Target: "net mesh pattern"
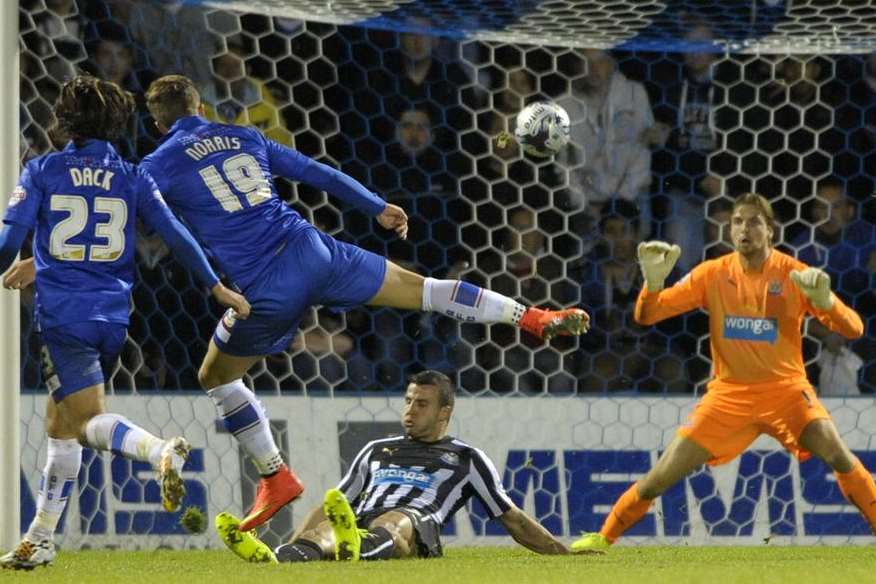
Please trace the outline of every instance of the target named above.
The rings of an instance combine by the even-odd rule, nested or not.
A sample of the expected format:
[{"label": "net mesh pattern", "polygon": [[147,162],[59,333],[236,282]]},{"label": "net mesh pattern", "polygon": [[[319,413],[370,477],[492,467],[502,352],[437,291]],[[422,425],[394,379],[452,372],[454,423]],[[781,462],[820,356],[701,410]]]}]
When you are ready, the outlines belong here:
[{"label": "net mesh pattern", "polygon": [[[199,83],[211,119],[257,126],[271,138],[344,171],[408,211],[412,227],[407,242],[398,241],[364,216],[306,185],[279,180],[280,195],[321,229],[432,277],[466,279],[535,306],[583,305],[594,316],[594,331],[579,340],[557,339],[547,346],[505,325],[460,324],[443,316],[366,308],[340,315],[313,309],[287,351],[267,357],[245,379],[260,395],[351,395],[404,388],[406,375],[427,367],[449,372],[466,395],[694,394],[701,391],[710,371],[706,314],[696,313],[645,329],[630,317],[640,282],[634,246],[648,237],[681,243],[684,253],[672,281],[698,262],[728,251],[728,212],[734,196],[750,189],[766,194],[777,210],[779,248],[829,270],[838,294],[864,316],[868,335],[846,344],[810,323],[804,347],[810,377],[823,392],[872,392],[876,386],[873,350],[875,257],[872,201],[876,148],[876,59],[873,55],[873,10],[868,2],[569,2],[300,2],[214,2],[177,4],[123,1],[22,0],[20,13],[22,161],[50,150],[51,107],[61,83],[79,70],[117,80],[140,98],[140,110],[120,151],[135,160],[152,151],[159,136],[142,106],[142,92],[159,74],[184,73]],[[201,445],[212,432],[208,400],[193,400],[184,407],[158,390],[195,389],[199,363],[221,312],[155,235],[140,230],[132,322],[126,346],[111,385],[115,394],[142,393],[150,430],[166,434],[183,431]],[[696,496],[719,531],[748,534],[762,487],[774,495],[794,473],[783,456],[754,450],[737,473],[738,507],[725,507],[708,470],[692,477]],[[594,404],[587,419],[572,428],[574,444],[627,447],[645,435],[658,443],[666,432],[652,422],[665,409],[679,423],[690,404],[642,399],[633,407],[608,398]],[[141,469],[87,454],[76,503],[83,522],[68,545],[101,544],[107,521],[105,472],[110,472],[120,501],[154,501],[154,485],[143,481]],[[495,142],[524,104],[538,99],[557,99],[572,114],[572,145],[552,160],[533,159]],[[559,460],[539,450],[506,460],[505,483],[521,500],[533,480],[540,519],[555,530]],[[223,507],[252,499],[253,473],[241,463],[211,487],[208,504]],[[22,293],[23,387],[39,388],[39,345],[31,326],[32,294]],[[43,448],[42,408],[25,413],[24,459],[36,470]],[[116,525],[116,533],[160,532],[167,516],[129,514]],[[206,450],[191,468],[222,466],[238,459],[230,440],[225,449]],[[872,417],[872,410],[852,403],[833,413],[848,428]],[[390,410],[350,405],[346,420],[398,419]],[[781,499],[769,513],[777,534],[789,534],[788,499]],[[632,472],[616,457],[595,464],[591,472]],[[588,531],[598,526],[596,515],[576,515],[569,523]],[[278,543],[292,528],[287,517],[264,537]],[[324,488],[335,471],[326,466],[310,470]],[[596,87],[612,86],[605,109],[593,100]],[[520,430],[539,437],[544,420],[534,420]],[[289,428],[274,426],[279,442],[288,446]]]}]

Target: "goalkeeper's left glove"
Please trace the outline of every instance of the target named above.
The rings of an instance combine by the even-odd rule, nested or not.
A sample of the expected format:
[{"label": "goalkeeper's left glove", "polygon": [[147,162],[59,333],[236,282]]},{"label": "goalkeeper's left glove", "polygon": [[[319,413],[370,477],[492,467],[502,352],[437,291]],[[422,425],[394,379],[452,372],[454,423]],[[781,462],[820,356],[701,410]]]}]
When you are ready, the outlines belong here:
[{"label": "goalkeeper's left glove", "polygon": [[790,273],[790,279],[811,302],[817,308],[823,310],[830,310],[833,306],[833,295],[831,291],[831,285],[830,276],[822,270],[814,267],[808,267],[802,270],[795,270]]}]

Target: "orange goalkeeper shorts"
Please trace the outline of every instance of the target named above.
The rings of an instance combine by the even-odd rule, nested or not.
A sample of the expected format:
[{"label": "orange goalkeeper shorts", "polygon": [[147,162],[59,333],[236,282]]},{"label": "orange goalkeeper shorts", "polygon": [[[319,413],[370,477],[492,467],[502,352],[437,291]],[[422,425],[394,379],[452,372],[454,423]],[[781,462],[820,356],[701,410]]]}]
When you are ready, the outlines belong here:
[{"label": "orange goalkeeper shorts", "polygon": [[811,457],[811,453],[803,449],[798,441],[806,426],[812,421],[818,419],[830,419],[830,415],[818,399],[812,386],[806,380],[793,382],[744,385],[722,383],[715,381],[709,384],[709,391],[689,415],[687,422],[679,428],[678,434],[695,442],[706,449],[713,456],[707,464],[716,465],[727,463],[739,455],[761,434],[767,434],[773,437],[802,462]]}]

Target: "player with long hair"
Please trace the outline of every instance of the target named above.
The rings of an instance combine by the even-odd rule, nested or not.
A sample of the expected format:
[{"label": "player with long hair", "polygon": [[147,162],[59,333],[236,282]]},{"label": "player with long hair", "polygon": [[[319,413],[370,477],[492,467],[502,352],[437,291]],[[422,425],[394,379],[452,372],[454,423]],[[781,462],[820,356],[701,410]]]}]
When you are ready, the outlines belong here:
[{"label": "player with long hair", "polygon": [[0,235],[0,274],[8,270],[30,230],[34,229],[35,282],[36,286],[35,321],[40,337],[43,378],[50,393],[47,408],[48,456],[39,491],[36,516],[18,547],[0,558],[4,568],[27,569],[51,563],[56,555],[52,537],[79,471],[83,446],[149,463],[158,470],[163,506],[168,511],[178,510],[185,492],[181,471],[190,449],[184,438],[160,439],[121,415],[106,412],[103,389],[126,339],[134,272],[135,225],[138,218],[157,231],[201,283],[209,287],[218,302],[237,311],[240,318],[247,318],[250,308],[245,298],[223,286],[195,241],[167,208],[155,183],[146,173],[121,159],[110,143],[122,135],[135,105],[132,95],[112,83],[81,75],[64,84],[54,108],[58,133],[69,140],[63,150],[29,160],[9,201]]}]

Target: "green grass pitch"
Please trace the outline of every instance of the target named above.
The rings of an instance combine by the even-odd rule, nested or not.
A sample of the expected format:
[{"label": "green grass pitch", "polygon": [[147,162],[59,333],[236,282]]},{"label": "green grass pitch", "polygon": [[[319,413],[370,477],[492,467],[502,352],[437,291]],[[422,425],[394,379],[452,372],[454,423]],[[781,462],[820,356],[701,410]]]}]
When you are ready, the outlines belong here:
[{"label": "green grass pitch", "polygon": [[444,559],[395,561],[346,564],[323,562],[309,564],[249,565],[224,550],[171,551],[165,550],[144,552],[104,551],[61,552],[53,566],[28,572],[7,572],[0,574],[1,582],[65,583],[127,583],[183,584],[239,582],[346,583],[412,584],[556,582],[623,584],[627,583],[718,584],[729,583],[834,584],[876,582],[876,547],[680,547],[617,547],[605,556],[545,557],[517,548],[449,548]]}]

